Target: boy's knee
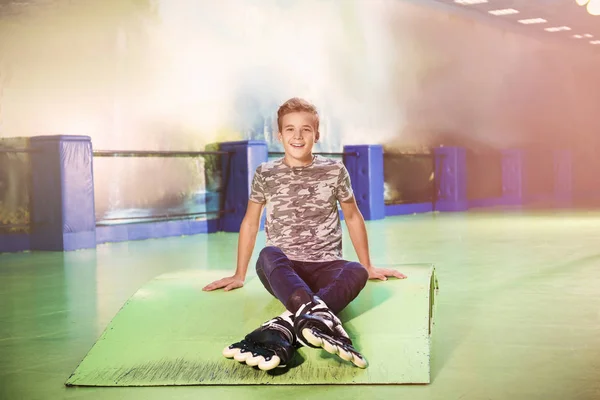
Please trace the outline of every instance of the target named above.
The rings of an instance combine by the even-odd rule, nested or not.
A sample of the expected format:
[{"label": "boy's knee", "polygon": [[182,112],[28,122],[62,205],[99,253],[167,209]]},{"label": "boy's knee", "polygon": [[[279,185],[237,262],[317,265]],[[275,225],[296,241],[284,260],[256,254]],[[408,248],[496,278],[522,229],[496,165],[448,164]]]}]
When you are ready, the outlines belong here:
[{"label": "boy's knee", "polygon": [[358,270],[358,278],[361,285],[361,290],[367,283],[369,278],[369,274],[366,268],[363,266],[359,264],[360,268]]},{"label": "boy's knee", "polygon": [[284,256],[283,252],[279,248],[272,246],[267,246],[260,251],[256,265],[257,270],[269,270],[274,266],[275,262],[279,257]]},{"label": "boy's knee", "polygon": [[363,289],[366,285],[369,278],[369,274],[367,270],[363,265],[359,263],[354,262],[349,265],[352,272],[354,278],[353,280],[359,291]]},{"label": "boy's knee", "polygon": [[278,256],[283,254],[281,250],[277,247],[271,246],[267,246],[262,249],[259,254],[259,260],[268,260],[272,258],[274,257],[272,256]]}]

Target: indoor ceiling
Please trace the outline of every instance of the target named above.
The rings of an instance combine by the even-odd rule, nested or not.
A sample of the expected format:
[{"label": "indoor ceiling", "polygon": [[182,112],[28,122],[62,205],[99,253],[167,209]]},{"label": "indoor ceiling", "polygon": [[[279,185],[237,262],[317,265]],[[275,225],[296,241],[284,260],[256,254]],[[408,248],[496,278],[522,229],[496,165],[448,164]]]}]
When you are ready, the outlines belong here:
[{"label": "indoor ceiling", "polygon": [[588,13],[586,7],[578,5],[576,0],[433,0],[433,2],[442,4],[448,8],[461,11],[477,17],[489,23],[499,24],[510,30],[536,36],[542,38],[557,39],[574,46],[586,46],[590,50],[600,51],[600,16],[595,16]]},{"label": "indoor ceiling", "polygon": [[[429,4],[435,4],[448,10],[467,14],[487,23],[501,26],[506,29],[531,35],[550,40],[557,39],[571,45],[600,52],[600,16],[593,16],[588,13],[585,6],[579,6],[576,0],[428,0]],[[81,0],[0,0],[0,19],[38,8],[50,7]],[[496,15],[489,13],[496,10],[516,10],[513,14]],[[540,19],[540,23],[524,24],[518,21]],[[404,0],[424,4],[426,0]],[[578,0],[582,3],[587,0]]]}]

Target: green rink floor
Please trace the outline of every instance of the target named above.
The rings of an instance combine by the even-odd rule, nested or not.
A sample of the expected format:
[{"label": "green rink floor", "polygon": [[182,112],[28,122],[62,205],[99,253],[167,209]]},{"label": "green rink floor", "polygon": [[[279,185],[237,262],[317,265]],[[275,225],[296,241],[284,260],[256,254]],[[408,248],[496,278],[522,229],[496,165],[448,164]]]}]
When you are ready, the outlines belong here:
[{"label": "green rink floor", "polygon": [[[334,386],[208,386],[124,388],[64,387],[65,382],[127,300],[148,281],[164,273],[191,270],[222,270],[225,277],[235,269],[237,235],[224,233],[101,245],[97,249],[65,253],[25,253],[0,255],[0,399],[279,399],[455,399],[600,399],[600,212],[568,211],[555,212],[499,211],[429,214],[394,217],[368,223],[373,261],[379,265],[422,263],[434,263],[439,282],[432,346],[432,383],[428,385]],[[354,259],[355,255],[347,235],[345,235],[345,257]],[[261,233],[255,251],[255,258],[265,239]]]}]

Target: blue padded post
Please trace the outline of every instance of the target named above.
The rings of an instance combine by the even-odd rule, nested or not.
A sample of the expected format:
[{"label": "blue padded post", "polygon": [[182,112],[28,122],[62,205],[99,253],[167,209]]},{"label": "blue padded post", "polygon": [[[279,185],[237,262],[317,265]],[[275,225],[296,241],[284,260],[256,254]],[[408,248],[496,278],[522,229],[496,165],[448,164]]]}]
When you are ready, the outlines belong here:
[{"label": "blue padded post", "polygon": [[30,144],[33,151],[31,159],[32,168],[31,233],[31,250],[66,251],[96,247],[96,242],[92,144],[89,136],[40,136],[31,138]]},{"label": "blue padded post", "polygon": [[554,152],[554,195],[557,205],[570,205],[572,201],[572,165],[571,152],[567,150],[558,150]]},{"label": "blue padded post", "polygon": [[435,149],[435,175],[437,178],[437,192],[438,198],[436,204],[436,210],[441,211],[464,211],[468,209],[467,193],[466,152],[465,148],[455,147],[440,147]]},{"label": "blue padded post", "polygon": [[242,220],[245,214],[250,193],[250,187],[256,168],[262,163],[268,161],[268,150],[266,141],[251,141],[241,141],[220,143],[220,150],[231,152],[232,154],[222,156],[222,169],[224,176],[225,194],[225,213],[220,220],[220,230],[227,232],[239,232]]},{"label": "blue padded post", "polygon": [[385,218],[383,155],[383,147],[380,145],[348,145],[344,147],[344,153],[356,153],[356,155],[344,155],[344,163],[349,173],[352,186],[359,210],[360,210],[365,220],[376,220]]},{"label": "blue padded post", "polygon": [[502,204],[507,205],[522,205],[524,200],[523,193],[523,162],[524,154],[523,150],[517,149],[502,150]]}]

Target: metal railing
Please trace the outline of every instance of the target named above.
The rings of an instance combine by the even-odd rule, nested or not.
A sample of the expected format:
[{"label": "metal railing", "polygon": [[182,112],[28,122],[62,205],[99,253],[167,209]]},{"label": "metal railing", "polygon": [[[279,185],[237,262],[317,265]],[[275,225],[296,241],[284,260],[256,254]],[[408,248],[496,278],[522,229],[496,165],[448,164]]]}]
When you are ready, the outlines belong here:
[{"label": "metal railing", "polygon": [[[107,222],[114,221],[131,221],[150,220],[152,221],[144,221],[147,222],[154,222],[157,220],[167,220],[188,219],[191,217],[199,216],[214,215],[223,215],[232,212],[232,210],[220,210],[218,211],[210,211],[194,213],[179,213],[145,216],[126,217],[118,218],[104,218],[101,220],[96,222],[96,226],[108,226]],[[122,225],[127,223],[123,223]]]},{"label": "metal railing", "polygon": [[0,148],[0,154],[11,153],[40,153],[41,151],[37,149],[23,148]]},{"label": "metal railing", "polygon": [[[164,220],[185,219],[210,215],[221,216],[232,212],[234,210],[225,210],[226,195],[229,185],[229,180],[231,171],[232,157],[228,157],[225,164],[225,171],[222,171],[223,180],[218,191],[221,193],[218,210],[186,213],[163,213],[154,215],[107,218],[98,219],[96,226],[105,226],[113,222],[124,221],[123,223],[148,222]],[[235,153],[230,151],[156,151],[134,150],[94,150],[92,156],[106,158],[114,157],[123,158],[194,158],[208,156],[229,156]],[[431,201],[435,207],[438,196],[438,185],[436,173],[436,161],[440,157],[434,153],[400,153],[384,152],[384,161],[394,157],[420,159],[429,159],[431,163],[431,169],[433,177],[429,183],[430,187],[430,194],[428,199],[423,198],[424,201]],[[0,154],[21,153],[40,153],[38,149],[22,148],[0,148]],[[8,230],[21,230],[30,228],[30,224],[17,223],[0,225],[0,232]],[[331,157],[358,156],[358,152],[316,152],[312,154]],[[400,199],[399,201],[386,201],[386,204],[408,204],[414,202],[414,199],[404,200]],[[270,151],[267,156],[284,156],[285,152]],[[219,158],[217,164],[221,169],[223,164]]]},{"label": "metal railing", "polygon": [[135,157],[139,158],[152,157],[187,157],[194,158],[209,155],[226,155],[233,154],[233,152],[219,151],[141,151],[119,150],[96,150],[92,152],[94,157]]}]

